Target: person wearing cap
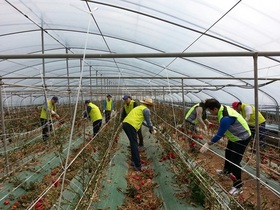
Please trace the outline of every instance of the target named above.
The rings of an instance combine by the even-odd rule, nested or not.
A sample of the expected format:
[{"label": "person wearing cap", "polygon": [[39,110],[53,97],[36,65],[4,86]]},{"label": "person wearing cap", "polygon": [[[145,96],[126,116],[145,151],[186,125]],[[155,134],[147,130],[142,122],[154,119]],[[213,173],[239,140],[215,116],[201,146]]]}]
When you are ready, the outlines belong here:
[{"label": "person wearing cap", "polygon": [[46,143],[49,136],[49,132],[52,131],[52,119],[54,118],[58,119],[60,118],[58,114],[56,112],[56,108],[55,104],[58,103],[58,98],[57,96],[53,96],[52,98],[45,103],[42,107],[40,117],[40,121],[42,129],[42,138],[45,144]]},{"label": "person wearing cap", "polygon": [[100,129],[102,125],[102,115],[100,110],[99,107],[91,102],[89,101],[91,100],[85,100],[86,111],[84,113],[84,118],[88,118],[92,121],[93,125],[93,137],[96,136]]},{"label": "person wearing cap", "polygon": [[[254,106],[240,102],[233,102],[232,105],[233,109],[240,113],[247,122],[251,131],[253,138],[255,137],[255,124],[256,120],[255,115],[256,111]],[[260,113],[262,112],[258,112],[258,116],[259,132],[260,149],[263,150],[265,150],[266,144],[265,138],[266,130],[266,120],[262,114]]]},{"label": "person wearing cap", "polygon": [[[127,115],[128,115],[131,110],[139,105],[136,101],[131,98],[131,96],[127,95],[127,94],[123,96],[123,99],[125,103],[124,104],[123,109],[121,115],[121,120],[119,121],[123,122],[123,121]],[[139,142],[138,147],[139,145],[139,150],[142,151],[144,150],[144,146],[143,137],[141,129],[141,126],[137,133]]]},{"label": "person wearing cap", "polygon": [[103,111],[105,114],[105,122],[108,123],[111,117],[111,113],[113,109],[114,111],[114,100],[113,102],[112,97],[109,93],[107,96],[107,97],[104,102]]},{"label": "person wearing cap", "polygon": [[245,119],[236,111],[229,106],[221,105],[220,102],[215,99],[207,99],[204,105],[207,110],[213,115],[217,115],[219,123],[218,131],[214,137],[208,142],[204,144],[200,151],[202,153],[206,152],[209,148],[210,145],[212,145],[218,141],[226,134],[228,140],[227,145],[225,152],[225,161],[223,170],[217,170],[217,173],[230,176],[233,182],[233,185],[228,194],[235,195],[239,195],[242,191],[241,168],[241,164],[240,164],[247,146],[251,139],[251,132],[249,127]]},{"label": "person wearing cap", "polygon": [[193,133],[197,133],[197,125],[200,124],[202,125],[205,131],[207,131],[207,127],[205,123],[206,122],[208,126],[212,126],[213,124],[206,119],[207,115],[206,114],[206,110],[204,107],[204,102],[201,102],[191,107],[187,113],[185,117],[186,128],[191,130]]},{"label": "person wearing cap", "polygon": [[151,98],[148,98],[144,100],[140,100],[141,104],[130,111],[123,121],[123,128],[130,142],[131,150],[131,163],[134,167],[135,171],[141,171],[141,167],[142,167],[138,148],[137,135],[138,130],[140,129],[142,124],[149,128],[149,132],[152,134],[155,133],[153,125],[151,121],[151,114],[150,110],[154,104]]}]

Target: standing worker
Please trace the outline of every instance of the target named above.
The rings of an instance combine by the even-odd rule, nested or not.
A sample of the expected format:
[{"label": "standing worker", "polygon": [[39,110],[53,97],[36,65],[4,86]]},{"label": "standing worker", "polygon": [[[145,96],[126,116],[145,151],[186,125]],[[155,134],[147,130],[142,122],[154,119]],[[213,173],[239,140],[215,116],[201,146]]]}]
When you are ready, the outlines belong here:
[{"label": "standing worker", "polygon": [[113,109],[114,111],[114,103],[112,99],[112,96],[109,94],[108,93],[106,100],[104,101],[103,112],[105,112],[105,122],[108,123],[111,117],[111,113]]},{"label": "standing worker", "polygon": [[[121,115],[121,122],[123,122],[123,121],[128,114],[129,114],[131,110],[139,105],[138,103],[131,98],[132,97],[131,96],[127,95],[127,94],[123,96],[123,99],[125,103],[124,104],[123,109]],[[143,137],[141,129],[141,126],[140,128],[137,132],[138,137],[139,141],[138,147],[139,145],[139,151],[143,151],[144,149]]]},{"label": "standing worker", "polygon": [[100,110],[99,107],[94,104],[89,100],[85,100],[86,112],[84,112],[84,118],[90,118],[93,124],[93,138],[98,133],[101,127],[102,123],[102,115]]},{"label": "standing worker", "polygon": [[[247,122],[251,131],[253,139],[255,136],[255,121],[256,123],[255,114],[255,107],[252,105],[247,104],[240,102],[233,102],[232,105],[233,109],[240,113]],[[260,148],[261,150],[265,150],[266,144],[265,138],[266,130],[266,120],[261,113],[262,112],[258,112],[258,116],[259,132],[259,136]],[[254,147],[256,145],[253,145],[253,149]]]},{"label": "standing worker", "polygon": [[225,152],[225,161],[223,170],[216,170],[220,174],[229,175],[233,182],[233,186],[228,193],[232,195],[239,195],[242,191],[241,168],[241,164],[240,164],[247,146],[251,139],[251,132],[249,127],[245,119],[237,112],[229,106],[222,105],[215,99],[209,99],[205,101],[205,107],[212,115],[217,115],[219,123],[218,133],[208,142],[204,144],[200,151],[202,153],[206,152],[209,148],[209,146],[217,142],[225,135],[227,136],[228,140],[227,146]]},{"label": "standing worker", "polygon": [[42,107],[40,118],[40,122],[42,127],[42,138],[44,143],[46,144],[49,136],[49,132],[52,131],[52,118],[60,119],[58,118],[60,118],[58,114],[56,112],[56,108],[55,104],[58,102],[58,98],[57,96],[53,96],[52,99],[48,100]]},{"label": "standing worker", "polygon": [[142,167],[138,148],[137,135],[138,130],[140,129],[142,124],[149,128],[149,131],[152,135],[155,131],[153,125],[150,118],[151,114],[150,110],[153,106],[153,102],[151,98],[148,98],[140,102],[140,105],[136,107],[131,111],[129,113],[123,121],[123,128],[126,134],[129,139],[131,147],[131,163],[134,167],[135,171],[141,171],[141,167]]}]

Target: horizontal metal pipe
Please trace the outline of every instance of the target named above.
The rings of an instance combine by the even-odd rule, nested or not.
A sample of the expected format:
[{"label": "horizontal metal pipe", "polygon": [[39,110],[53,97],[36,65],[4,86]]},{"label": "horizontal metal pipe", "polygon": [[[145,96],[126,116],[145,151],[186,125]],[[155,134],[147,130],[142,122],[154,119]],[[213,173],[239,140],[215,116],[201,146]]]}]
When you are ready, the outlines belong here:
[{"label": "horizontal metal pipe", "polygon": [[[187,80],[193,79],[198,80],[210,79],[213,80],[254,80],[254,77],[167,77],[169,78],[163,77],[154,77],[144,76],[140,76],[138,77],[121,77],[121,79],[149,79],[154,80],[158,79],[163,80],[176,80],[174,79],[182,80],[180,79]],[[14,77],[8,76],[2,76],[1,78],[4,82],[5,78],[6,80],[19,79],[36,79],[41,80],[42,78],[42,77],[33,77],[29,76],[30,77],[22,76],[18,76]],[[45,76],[43,78],[47,79],[80,79],[80,76]],[[83,76],[82,79],[90,79],[94,78],[99,79],[108,79],[112,80],[113,79],[120,80],[120,77],[114,77],[110,76],[106,77],[107,76],[102,77],[98,76],[99,77],[93,76]],[[258,80],[262,80],[273,81],[280,80],[280,78],[274,78],[276,77],[271,78],[267,77],[268,78],[258,78]]]},{"label": "horizontal metal pipe", "polygon": [[[250,56],[253,57],[254,55],[261,56],[280,56],[280,52],[278,51],[272,51],[270,52],[186,52],[164,53],[119,53],[91,54],[87,54],[86,53],[85,58],[150,58],[177,57],[246,57]],[[54,59],[65,58],[72,59],[70,58],[77,59],[83,59],[84,54],[1,54],[0,59],[43,59],[41,58],[50,59]]]}]

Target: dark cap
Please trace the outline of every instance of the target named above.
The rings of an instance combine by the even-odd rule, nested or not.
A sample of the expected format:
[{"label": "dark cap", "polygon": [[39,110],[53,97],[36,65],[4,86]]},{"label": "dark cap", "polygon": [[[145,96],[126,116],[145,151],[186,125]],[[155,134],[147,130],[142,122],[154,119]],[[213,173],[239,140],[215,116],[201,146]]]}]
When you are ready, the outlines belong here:
[{"label": "dark cap", "polygon": [[58,102],[58,97],[57,96],[53,96],[52,99],[56,102]]},{"label": "dark cap", "polygon": [[90,102],[90,100],[85,100],[85,104],[91,103]]},{"label": "dark cap", "polygon": [[123,100],[126,100],[128,98],[132,98],[128,95],[126,93],[123,97]]},{"label": "dark cap", "polygon": [[112,97],[111,94],[108,94],[107,97]]}]

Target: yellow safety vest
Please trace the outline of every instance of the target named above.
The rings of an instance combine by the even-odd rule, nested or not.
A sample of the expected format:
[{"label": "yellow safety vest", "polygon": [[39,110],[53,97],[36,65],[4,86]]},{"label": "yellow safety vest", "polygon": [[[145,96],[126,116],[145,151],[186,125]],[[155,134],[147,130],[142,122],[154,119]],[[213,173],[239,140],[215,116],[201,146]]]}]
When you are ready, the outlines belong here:
[{"label": "yellow safety vest", "polygon": [[[251,135],[251,132],[249,127],[245,119],[236,111],[230,107],[229,106],[221,106],[218,112],[218,119],[220,123],[221,119],[225,116],[234,117],[236,118],[235,123],[231,125],[225,133],[229,140],[235,142],[235,141],[244,140],[248,139]],[[225,107],[226,107],[227,113],[225,111]]]},{"label": "yellow safety vest", "polygon": [[195,124],[198,124],[198,121],[196,119],[196,114],[197,116],[195,109],[195,108],[199,106],[199,104],[197,104],[192,107],[190,109],[187,113],[185,117],[185,121],[186,120]]},{"label": "yellow safety vest", "polygon": [[144,116],[143,112],[147,107],[146,105],[142,104],[129,111],[131,112],[126,116],[126,117],[123,122],[123,123],[127,123],[134,127],[136,130],[137,132],[140,129],[142,124],[144,120]]},{"label": "yellow safety vest", "polygon": [[94,122],[98,120],[102,119],[102,115],[100,110],[99,107],[94,104],[90,102],[89,105],[91,108],[91,110],[89,114],[91,121]]},{"label": "yellow safety vest", "polygon": [[[47,109],[46,111],[43,104],[42,108],[40,118],[45,119],[50,119],[50,114],[52,113],[48,113],[47,115]],[[55,105],[52,105],[51,100],[48,100],[47,106],[49,110],[56,111],[55,109],[56,109]]]},{"label": "yellow safety vest", "polygon": [[[255,126],[255,120],[256,122],[255,115],[255,107],[251,105],[247,104],[243,104],[242,102],[241,107],[241,114],[245,119],[246,117],[246,112],[245,107],[247,106],[251,106],[252,108],[252,114],[250,116],[250,120],[249,118],[248,124],[251,126]],[[258,120],[259,124],[260,124],[266,121],[262,114],[259,111],[258,116]]]},{"label": "yellow safety vest", "polygon": [[134,102],[136,101],[132,100],[131,100],[129,104],[127,104],[125,103],[124,107],[126,115],[128,115],[130,112],[134,107]]},{"label": "yellow safety vest", "polygon": [[106,101],[106,109],[104,110],[108,110],[111,111],[112,109],[112,105],[113,101],[111,98],[110,102],[107,98]]}]

